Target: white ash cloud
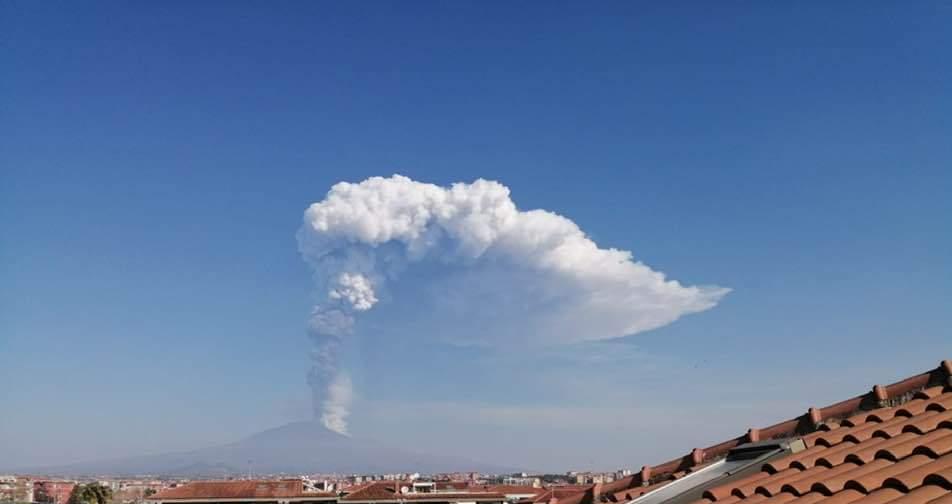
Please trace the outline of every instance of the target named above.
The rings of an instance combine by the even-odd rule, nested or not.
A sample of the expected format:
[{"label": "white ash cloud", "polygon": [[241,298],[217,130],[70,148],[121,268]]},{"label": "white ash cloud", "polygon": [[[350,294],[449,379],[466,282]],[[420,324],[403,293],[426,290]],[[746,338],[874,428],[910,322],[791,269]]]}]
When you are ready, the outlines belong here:
[{"label": "white ash cloud", "polygon": [[349,375],[345,372],[338,372],[327,386],[326,391],[326,397],[321,403],[322,411],[320,419],[325,426],[331,430],[344,434],[348,434],[347,416],[349,416],[353,393],[353,388]]},{"label": "white ash cloud", "polygon": [[345,272],[339,275],[336,281],[336,285],[328,292],[328,297],[333,300],[340,300],[344,301],[355,310],[362,311],[370,309],[378,300],[369,279],[360,274],[353,274]]},{"label": "white ash cloud", "polygon": [[[315,343],[314,366],[308,378],[314,392],[315,411],[329,428],[345,433],[351,383],[338,368],[337,350],[342,340],[354,331],[355,317],[387,299],[388,286],[395,286],[410,268],[430,266],[441,274],[424,276],[428,284],[412,302],[418,304],[421,314],[412,327],[459,342],[482,345],[533,343],[556,344],[616,338],[664,326],[684,315],[713,308],[729,288],[685,286],[635,260],[629,251],[598,247],[573,221],[547,210],[518,210],[507,187],[484,179],[442,187],[395,175],[388,178],[374,177],[358,183],[335,183],[324,199],[309,206],[297,236],[300,252],[313,269],[320,292],[326,293],[313,312],[308,331]],[[406,306],[406,300],[390,299]]]}]

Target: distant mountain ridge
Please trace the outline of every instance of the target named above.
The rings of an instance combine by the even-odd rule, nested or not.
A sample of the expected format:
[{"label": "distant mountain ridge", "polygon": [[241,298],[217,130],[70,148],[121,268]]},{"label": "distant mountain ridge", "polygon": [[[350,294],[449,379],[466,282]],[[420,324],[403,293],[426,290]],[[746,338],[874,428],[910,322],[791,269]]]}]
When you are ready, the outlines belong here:
[{"label": "distant mountain ridge", "polygon": [[245,474],[251,471],[257,474],[358,473],[420,472],[425,473],[467,471],[477,471],[487,473],[508,473],[515,469],[473,461],[458,457],[417,453],[376,442],[342,435],[327,429],[317,422],[304,421],[291,423],[257,433],[236,442],[191,451],[75,463],[58,466],[29,468],[27,472],[43,474],[72,475],[152,475],[194,477],[221,477]]}]

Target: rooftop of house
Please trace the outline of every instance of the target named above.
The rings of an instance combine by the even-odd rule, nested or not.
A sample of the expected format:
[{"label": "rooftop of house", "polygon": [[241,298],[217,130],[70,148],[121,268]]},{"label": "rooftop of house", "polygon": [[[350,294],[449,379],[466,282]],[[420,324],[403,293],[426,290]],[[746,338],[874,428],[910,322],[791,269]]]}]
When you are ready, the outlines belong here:
[{"label": "rooftop of house", "polygon": [[[591,504],[635,501],[650,504],[657,502],[703,504],[810,504],[821,501],[825,504],[921,504],[952,504],[952,361],[946,360],[936,368],[890,385],[874,385],[868,393],[824,407],[812,407],[799,416],[764,428],[750,428],[744,434],[706,448],[697,448],[683,456],[656,466],[644,466],[639,473],[611,483],[596,484],[567,496],[544,494],[527,501],[566,504]],[[738,467],[736,471],[717,471],[732,453],[737,453],[749,446],[764,445],[765,440],[784,440],[782,447]]]},{"label": "rooftop of house", "polygon": [[537,487],[526,485],[514,485],[499,484],[495,485],[484,485],[476,487],[486,491],[494,492],[507,495],[529,495],[529,494],[537,496],[547,491],[547,488]]},{"label": "rooftop of house", "polygon": [[212,500],[289,499],[301,500],[306,499],[335,499],[337,494],[333,492],[316,492],[306,490],[303,481],[299,479],[288,479],[286,480],[247,480],[225,481],[198,481],[171,488],[164,489],[148,498],[152,501],[187,501]]},{"label": "rooftop of house", "polygon": [[586,495],[586,493],[592,489],[595,485],[563,485],[559,486],[546,487],[544,492],[538,494],[534,497],[526,500],[527,502],[536,503],[547,503],[555,499],[561,501],[560,499],[581,497]]},{"label": "rooftop of house", "polygon": [[497,491],[481,488],[468,488],[464,490],[452,490],[429,492],[402,492],[403,488],[412,486],[412,482],[394,481],[381,481],[367,484],[351,490],[345,495],[340,498],[340,502],[371,502],[424,501],[441,502],[449,500],[464,500],[468,502],[492,501],[493,502],[505,500],[505,495]]}]

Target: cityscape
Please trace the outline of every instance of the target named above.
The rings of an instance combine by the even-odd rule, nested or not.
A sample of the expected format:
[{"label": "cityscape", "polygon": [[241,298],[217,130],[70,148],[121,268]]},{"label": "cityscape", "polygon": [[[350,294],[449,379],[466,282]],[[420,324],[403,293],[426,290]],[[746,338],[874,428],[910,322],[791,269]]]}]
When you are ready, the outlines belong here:
[{"label": "cityscape", "polygon": [[[449,493],[461,495],[451,502],[462,502],[471,498],[481,502],[492,500],[483,498],[484,494],[494,499],[515,502],[529,499],[533,502],[543,502],[535,499],[555,489],[564,492],[585,488],[596,483],[608,483],[631,475],[631,470],[620,470],[615,472],[597,473],[571,471],[564,474],[531,475],[524,473],[501,475],[485,475],[477,473],[455,473],[424,475],[417,473],[373,474],[363,475],[315,474],[290,478],[286,475],[261,475],[230,478],[216,481],[222,485],[221,492],[227,492],[229,485],[238,488],[249,485],[288,484],[303,496],[310,494],[350,495],[361,489],[397,485],[404,494],[427,494],[433,496],[441,496]],[[79,478],[33,476],[29,475],[2,475],[0,479],[0,501],[66,504],[75,490],[85,485],[98,485],[110,490],[113,502],[129,503],[158,502],[163,494],[176,495],[171,489],[186,489],[193,480],[185,478],[159,477],[118,478],[90,476]],[[215,495],[194,497],[212,499]]]}]

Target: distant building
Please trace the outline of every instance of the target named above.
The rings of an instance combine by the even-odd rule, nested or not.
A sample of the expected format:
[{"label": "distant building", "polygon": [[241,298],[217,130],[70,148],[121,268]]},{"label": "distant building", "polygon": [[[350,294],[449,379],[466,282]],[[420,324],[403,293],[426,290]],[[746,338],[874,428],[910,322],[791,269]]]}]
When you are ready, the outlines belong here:
[{"label": "distant building", "polygon": [[507,502],[516,502],[520,501],[531,500],[548,491],[542,487],[540,482],[538,485],[489,485],[482,487],[489,491],[502,494],[505,496]]},{"label": "distant building", "polygon": [[506,496],[500,493],[479,488],[474,489],[464,485],[462,489],[456,489],[444,482],[440,482],[442,490],[434,483],[402,481],[373,482],[359,487],[351,487],[348,492],[339,498],[339,504],[394,504],[415,503],[438,504],[503,504],[506,500]]},{"label": "distant building", "polygon": [[162,490],[146,498],[145,502],[152,504],[221,503],[236,504],[331,504],[336,502],[338,494],[319,489],[301,479],[288,479],[286,480],[256,480],[191,482],[184,485]]},{"label": "distant building", "polygon": [[38,480],[33,483],[33,490],[34,498],[36,502],[51,504],[66,504],[77,483],[70,481],[42,480]]},{"label": "distant building", "polygon": [[35,502],[34,488],[32,482],[27,479],[19,481],[15,491],[13,500],[17,501],[30,503]]},{"label": "distant building", "polygon": [[438,492],[452,492],[467,491],[474,488],[470,481],[439,481],[430,483],[433,484],[433,489]]},{"label": "distant building", "polygon": [[114,502],[125,503],[136,503],[141,502],[150,495],[164,488],[174,486],[171,482],[159,480],[118,480],[118,489],[114,493]]},{"label": "distant building", "polygon": [[539,487],[541,486],[541,479],[537,477],[525,476],[510,476],[502,479],[502,485],[518,486]]},{"label": "distant building", "polygon": [[18,500],[15,498],[17,483],[17,477],[10,475],[0,475],[0,501],[13,501]]}]

